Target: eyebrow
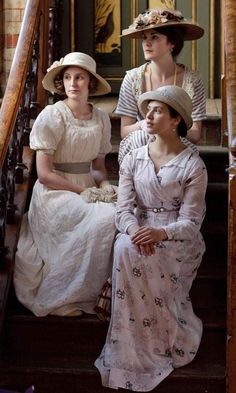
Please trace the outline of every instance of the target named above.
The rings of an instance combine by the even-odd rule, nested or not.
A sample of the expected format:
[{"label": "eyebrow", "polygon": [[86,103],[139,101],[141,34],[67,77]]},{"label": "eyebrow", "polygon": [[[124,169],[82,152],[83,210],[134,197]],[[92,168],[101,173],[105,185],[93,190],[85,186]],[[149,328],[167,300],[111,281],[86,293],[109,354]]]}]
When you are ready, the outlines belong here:
[{"label": "eyebrow", "polygon": [[[83,75],[87,74],[83,71],[79,71],[74,74],[75,75]],[[73,74],[67,71],[66,72],[65,70],[64,75],[71,75]]]},{"label": "eyebrow", "polygon": [[163,105],[152,105],[148,104],[147,107],[148,109],[152,109],[161,108],[159,109],[163,108]]}]

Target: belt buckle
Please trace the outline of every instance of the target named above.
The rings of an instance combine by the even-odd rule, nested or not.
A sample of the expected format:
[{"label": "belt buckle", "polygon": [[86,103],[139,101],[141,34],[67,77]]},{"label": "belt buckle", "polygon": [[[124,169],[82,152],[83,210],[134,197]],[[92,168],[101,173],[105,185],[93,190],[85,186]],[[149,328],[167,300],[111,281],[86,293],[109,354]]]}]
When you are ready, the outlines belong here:
[{"label": "belt buckle", "polygon": [[160,207],[158,208],[153,208],[153,212],[157,213],[164,212],[166,209],[164,207]]}]

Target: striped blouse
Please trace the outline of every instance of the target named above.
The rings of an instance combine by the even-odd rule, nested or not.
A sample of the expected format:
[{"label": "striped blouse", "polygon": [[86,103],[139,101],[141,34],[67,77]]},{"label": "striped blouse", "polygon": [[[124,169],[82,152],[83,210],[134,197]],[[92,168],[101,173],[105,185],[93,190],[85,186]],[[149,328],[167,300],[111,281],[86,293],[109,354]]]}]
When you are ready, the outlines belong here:
[{"label": "striped blouse", "polygon": [[[137,103],[139,97],[144,91],[144,74],[148,63],[146,63],[137,68],[134,68],[128,71],[127,72],[122,83],[119,95],[118,104],[117,103],[116,113],[122,116],[126,116],[134,118],[138,121],[143,119],[138,110]],[[184,68],[184,73],[182,87],[188,93],[192,100],[192,117],[193,121],[200,121],[206,119],[206,102],[205,91],[203,83],[199,72],[197,71],[190,70],[185,66],[181,64],[177,65]]]}]

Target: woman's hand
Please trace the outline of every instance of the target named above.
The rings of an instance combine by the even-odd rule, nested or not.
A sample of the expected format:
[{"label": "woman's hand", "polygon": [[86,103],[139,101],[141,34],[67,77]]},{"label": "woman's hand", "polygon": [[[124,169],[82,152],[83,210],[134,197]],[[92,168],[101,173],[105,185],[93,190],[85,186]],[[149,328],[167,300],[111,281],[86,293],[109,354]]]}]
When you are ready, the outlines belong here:
[{"label": "woman's hand", "polygon": [[135,239],[140,237],[140,233],[142,233],[142,229],[145,227],[139,227],[138,225],[134,224],[135,225],[131,225],[128,229],[128,232],[131,238],[132,243],[133,243],[138,247],[140,254],[146,256],[150,256],[155,254],[155,245],[156,241],[151,241],[146,244],[142,243],[138,240],[138,242],[137,243]]},{"label": "woman's hand", "polygon": [[155,228],[142,226],[131,237],[132,242],[137,245],[140,246],[144,246],[159,242],[167,239],[167,235],[163,228]]},{"label": "woman's hand", "polygon": [[109,183],[109,181],[104,181],[100,184],[100,188],[102,188],[105,192],[113,194],[111,193],[113,193],[117,195],[118,191],[118,187]]}]

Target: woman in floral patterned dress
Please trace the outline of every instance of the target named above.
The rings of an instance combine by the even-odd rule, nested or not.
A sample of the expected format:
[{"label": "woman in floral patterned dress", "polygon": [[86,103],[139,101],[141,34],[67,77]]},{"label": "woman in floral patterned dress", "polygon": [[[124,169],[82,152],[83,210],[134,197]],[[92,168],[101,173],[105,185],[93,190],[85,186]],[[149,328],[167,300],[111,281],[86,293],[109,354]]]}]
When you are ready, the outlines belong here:
[{"label": "woman in floral patterned dress", "polygon": [[95,363],[101,374],[103,385],[114,389],[123,388],[135,391],[149,391],[153,389],[176,368],[191,362],[196,354],[200,343],[202,332],[202,321],[194,314],[189,292],[206,248],[200,230],[205,213],[205,194],[207,183],[207,174],[205,166],[199,154],[182,143],[180,136],[184,136],[192,124],[191,113],[192,106],[190,97],[182,88],[175,86],[165,86],[153,91],[144,93],[139,99],[139,110],[146,117],[148,133],[154,137],[152,142],[133,151],[126,155],[120,169],[118,200],[116,211],[116,224],[119,231],[115,244],[112,286],[113,284],[112,316],[104,348]]}]

